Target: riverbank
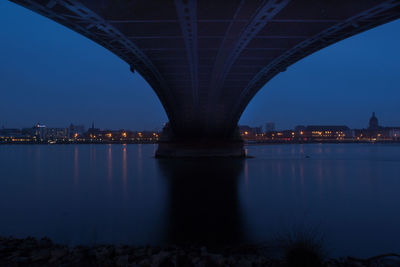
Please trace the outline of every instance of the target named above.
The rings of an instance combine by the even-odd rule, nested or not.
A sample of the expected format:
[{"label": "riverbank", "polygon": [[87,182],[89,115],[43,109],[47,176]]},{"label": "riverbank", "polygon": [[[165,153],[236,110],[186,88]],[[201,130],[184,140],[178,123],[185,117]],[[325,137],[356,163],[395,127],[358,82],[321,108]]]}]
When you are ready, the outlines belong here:
[{"label": "riverbank", "polygon": [[[354,140],[310,140],[306,141],[296,140],[244,140],[244,145],[264,145],[287,144],[291,145],[294,144],[400,144],[400,140]],[[57,145],[55,144],[63,145],[68,144],[75,145],[84,144],[82,145],[93,144],[158,144],[158,141],[154,140],[94,140],[76,141],[62,140],[28,141],[8,141],[0,140],[0,145],[13,145],[17,144],[24,145]]]},{"label": "riverbank", "polygon": [[[196,246],[142,247],[105,245],[83,246],[79,246],[69,247],[64,245],[54,244],[49,238],[43,238],[39,240],[32,237],[28,237],[24,239],[20,239],[9,237],[0,237],[0,266],[153,266],[157,267],[176,266],[263,266],[277,267],[292,266],[294,265],[288,265],[285,259],[274,259],[267,256],[260,247],[250,246],[243,246],[229,247],[222,249],[214,250]],[[387,254],[374,257],[367,259],[357,259],[349,257],[338,259],[323,259],[320,264],[314,265],[308,265],[308,267],[317,266],[334,267],[361,266],[384,266],[391,267],[400,266],[400,255],[394,254]]]},{"label": "riverbank", "polygon": [[125,140],[109,141],[105,140],[99,141],[101,140],[83,141],[68,141],[59,140],[55,141],[4,141],[0,141],[0,145],[8,145],[12,144],[13,145],[17,144],[22,145],[65,145],[67,144],[76,145],[83,144],[81,145],[94,144],[157,144],[157,142],[155,141],[147,141]]},{"label": "riverbank", "polygon": [[400,140],[354,140],[350,139],[352,140],[310,140],[306,141],[292,140],[246,140],[244,142],[245,145],[264,145],[285,144],[400,144]]}]

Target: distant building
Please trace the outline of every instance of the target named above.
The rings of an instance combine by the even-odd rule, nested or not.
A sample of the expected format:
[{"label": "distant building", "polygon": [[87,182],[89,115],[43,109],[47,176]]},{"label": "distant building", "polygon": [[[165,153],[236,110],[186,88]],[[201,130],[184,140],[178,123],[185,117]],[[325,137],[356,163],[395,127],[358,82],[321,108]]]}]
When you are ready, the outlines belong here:
[{"label": "distant building", "polygon": [[349,138],[353,138],[353,133],[348,126],[342,125],[337,126],[335,125],[311,125],[303,128],[297,127],[295,128],[299,130],[301,130],[297,133],[301,136],[305,138],[314,139],[330,139],[341,140]]},{"label": "distant building", "polygon": [[91,139],[95,139],[101,137],[103,135],[102,130],[101,132],[99,128],[95,128],[94,126],[94,122],[92,122],[92,127],[88,129],[87,134],[86,132],[87,137]]},{"label": "distant building", "polygon": [[393,139],[391,140],[399,141],[400,139],[400,127],[396,128],[390,129],[387,131],[389,132],[388,134],[389,138]]},{"label": "distant building", "polygon": [[294,130],[296,132],[298,132],[305,131],[306,127],[307,126],[301,125],[299,125],[295,127]]},{"label": "distant building", "polygon": [[36,129],[35,127],[31,127],[29,128],[22,128],[22,135],[27,138],[31,139],[35,137],[36,137]]},{"label": "distant building", "polygon": [[375,114],[375,112],[373,112],[371,117],[369,120],[369,124],[367,129],[355,129],[355,138],[358,140],[362,140],[383,141],[396,141],[400,140],[400,126],[398,127],[384,127],[379,125],[379,122]]},{"label": "distant building", "polygon": [[267,122],[266,125],[265,132],[271,132],[275,131],[275,123],[273,122]]},{"label": "distant building", "polygon": [[263,140],[267,140],[282,141],[290,141],[295,139],[295,132],[294,132],[291,130],[284,130],[282,131],[272,131],[264,133]]},{"label": "distant building", "polygon": [[377,138],[378,136],[379,138],[380,139],[393,140],[398,141],[396,140],[400,140],[400,127],[380,127],[380,129],[378,132]]},{"label": "distant building", "polygon": [[43,124],[39,123],[37,123],[33,128],[33,133],[35,137],[41,140],[42,140],[46,139],[47,133],[47,126]]},{"label": "distant building", "polygon": [[263,134],[262,126],[256,127],[251,127],[247,125],[243,125],[239,126],[240,135],[244,138],[246,139],[251,138],[256,138],[254,137],[262,136]]},{"label": "distant building", "polygon": [[0,129],[0,138],[4,139],[13,138],[18,138],[22,137],[22,131],[19,129],[11,129],[4,128]]},{"label": "distant building", "polygon": [[369,121],[369,125],[368,130],[373,130],[375,131],[379,129],[379,125],[378,120],[375,115],[375,112],[373,112],[371,117]]},{"label": "distant building", "polygon": [[55,140],[67,139],[68,137],[68,128],[47,128],[47,130],[46,139]]},{"label": "distant building", "polygon": [[68,136],[69,138],[73,138],[82,137],[84,135],[85,131],[85,126],[83,125],[77,125],[71,124],[68,129]]}]

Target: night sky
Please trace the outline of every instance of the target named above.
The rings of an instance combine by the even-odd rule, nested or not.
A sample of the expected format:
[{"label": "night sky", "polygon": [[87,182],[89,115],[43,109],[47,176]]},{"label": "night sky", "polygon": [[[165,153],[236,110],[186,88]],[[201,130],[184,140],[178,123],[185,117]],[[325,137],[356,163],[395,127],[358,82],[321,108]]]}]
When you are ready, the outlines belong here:
[{"label": "night sky", "polygon": [[[94,119],[96,127],[119,129],[160,129],[167,120],[166,114],[152,89],[137,73],[132,74],[127,64],[107,50],[86,38],[48,19],[7,1],[0,1],[0,127],[29,127],[38,122],[44,123],[50,127],[65,127],[71,123],[89,126]],[[345,124],[352,128],[365,128],[372,111],[376,112],[381,125],[388,126],[393,125],[400,126],[400,21],[397,20],[340,42],[310,56],[293,65],[270,81],[256,96],[249,105],[242,116],[240,123],[254,126],[263,125],[269,121],[275,122],[278,129],[292,128],[297,125],[326,124]]]}]

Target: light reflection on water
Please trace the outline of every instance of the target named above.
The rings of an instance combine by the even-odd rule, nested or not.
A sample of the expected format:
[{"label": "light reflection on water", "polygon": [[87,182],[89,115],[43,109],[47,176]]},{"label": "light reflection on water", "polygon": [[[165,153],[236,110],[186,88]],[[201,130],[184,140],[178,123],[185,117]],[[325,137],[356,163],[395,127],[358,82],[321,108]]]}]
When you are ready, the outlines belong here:
[{"label": "light reflection on water", "polygon": [[112,146],[110,143],[108,146],[107,161],[108,181],[111,182],[112,180]]},{"label": "light reflection on water", "polygon": [[79,147],[77,146],[75,146],[74,151],[74,185],[76,186],[78,182],[79,174]]},{"label": "light reflection on water", "polygon": [[153,158],[156,145],[0,145],[0,215],[0,235],[29,236],[48,236],[56,241],[70,244],[117,243],[136,244],[204,243],[210,245],[221,245],[245,242],[265,242],[298,226],[317,227],[325,236],[329,251],[334,255],[367,256],[380,253],[400,250],[400,159],[400,146],[388,145],[364,145],[315,144],[311,145],[289,145],[249,146],[246,150],[256,158],[241,160],[226,159],[212,160],[158,160]]}]

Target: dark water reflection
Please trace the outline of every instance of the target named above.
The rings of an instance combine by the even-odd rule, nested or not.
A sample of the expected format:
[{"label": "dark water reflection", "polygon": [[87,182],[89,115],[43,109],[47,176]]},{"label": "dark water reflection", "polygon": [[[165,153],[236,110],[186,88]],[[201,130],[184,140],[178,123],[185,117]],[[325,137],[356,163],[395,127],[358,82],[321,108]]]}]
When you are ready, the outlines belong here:
[{"label": "dark water reflection", "polygon": [[163,175],[167,182],[168,199],[167,240],[172,243],[194,243],[213,245],[226,245],[243,242],[242,221],[239,208],[238,189],[238,179],[242,172],[244,161],[243,159],[205,159],[201,160],[187,159],[159,159],[157,163]]},{"label": "dark water reflection", "polygon": [[390,251],[400,252],[400,146],[388,145],[317,145],[281,145],[248,147],[248,152],[256,158],[243,160],[157,160],[153,158],[156,145],[4,145],[0,147],[0,235],[12,235],[20,237],[31,235],[39,237],[46,235],[58,242],[69,244],[118,243],[141,245],[149,244],[194,243],[218,245],[246,242],[266,242],[277,234],[287,232],[298,226],[317,227],[325,236],[329,252],[335,255],[367,256]]}]

